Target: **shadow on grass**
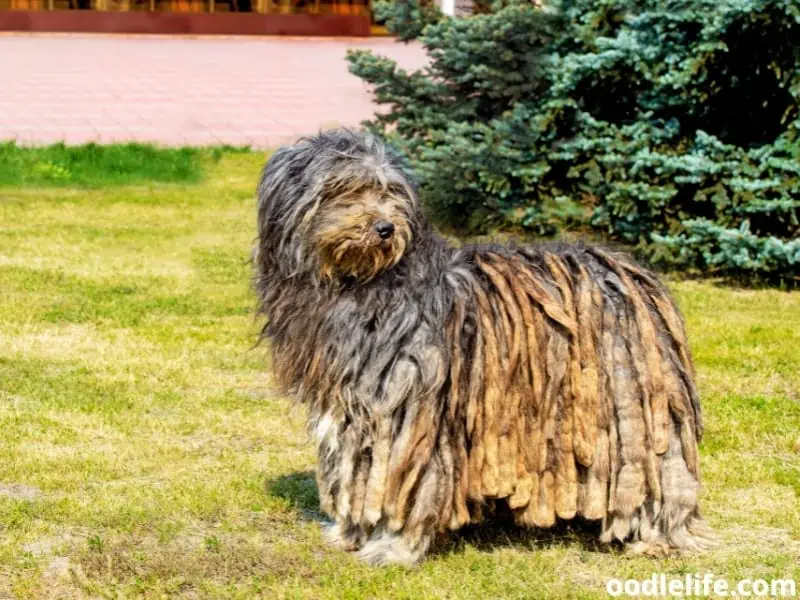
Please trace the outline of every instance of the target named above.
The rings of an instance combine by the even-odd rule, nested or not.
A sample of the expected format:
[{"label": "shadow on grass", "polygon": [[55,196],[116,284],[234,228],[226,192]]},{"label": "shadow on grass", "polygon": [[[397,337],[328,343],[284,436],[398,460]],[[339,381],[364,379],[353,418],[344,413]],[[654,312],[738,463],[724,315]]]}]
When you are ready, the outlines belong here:
[{"label": "shadow on grass", "polygon": [[[599,543],[600,523],[581,520],[559,521],[554,527],[547,529],[531,529],[517,526],[504,503],[498,501],[498,505],[492,512],[486,511],[486,521],[478,525],[467,526],[457,531],[441,535],[428,555],[433,556],[463,553],[468,546],[483,552],[488,552],[501,547],[519,547],[533,550],[576,543],[589,552],[612,553],[620,550],[619,546]],[[269,495],[289,501],[303,519],[324,522],[330,520],[320,511],[317,485],[313,471],[299,471],[267,481],[266,490]]]},{"label": "shadow on grass", "polygon": [[554,527],[547,529],[527,528],[516,525],[511,516],[498,513],[479,524],[467,526],[455,532],[441,536],[430,551],[429,556],[461,554],[468,548],[473,548],[481,552],[490,552],[498,548],[510,547],[533,550],[564,546],[570,544],[578,544],[582,550],[591,552],[610,553],[619,551],[620,547],[600,543],[598,539],[600,532],[600,524],[581,520],[567,521],[558,521]]},{"label": "shadow on grass", "polygon": [[306,520],[323,521],[327,520],[320,508],[318,490],[314,473],[310,471],[300,471],[266,481],[266,491],[270,496],[288,501]]}]

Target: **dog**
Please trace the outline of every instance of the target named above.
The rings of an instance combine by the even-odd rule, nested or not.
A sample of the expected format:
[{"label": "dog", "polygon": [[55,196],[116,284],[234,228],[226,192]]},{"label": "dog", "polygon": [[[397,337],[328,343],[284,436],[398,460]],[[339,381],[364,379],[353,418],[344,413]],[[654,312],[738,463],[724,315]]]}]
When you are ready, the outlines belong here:
[{"label": "dog", "polygon": [[318,448],[317,481],[321,507],[333,520],[327,535],[334,544],[373,564],[414,564],[423,558],[436,535],[490,518],[501,505],[520,526],[548,528],[561,519],[599,520],[601,542],[625,542],[635,551],[655,554],[706,549],[711,533],[698,508],[699,472],[697,444],[702,434],[701,412],[684,322],[663,284],[624,255],[585,245],[544,244],[525,247],[471,245],[455,248],[436,235],[421,209],[416,180],[402,157],[370,133],[335,129],[276,150],[267,163],[259,181],[254,283],[260,312],[267,320],[260,336],[271,345],[275,381],[308,409],[308,428]]}]

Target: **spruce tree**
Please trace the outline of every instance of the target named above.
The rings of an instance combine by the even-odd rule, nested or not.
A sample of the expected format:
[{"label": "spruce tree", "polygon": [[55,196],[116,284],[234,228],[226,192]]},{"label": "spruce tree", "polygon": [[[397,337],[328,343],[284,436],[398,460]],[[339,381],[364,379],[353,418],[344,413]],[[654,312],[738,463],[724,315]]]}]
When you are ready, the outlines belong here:
[{"label": "spruce tree", "polygon": [[[390,23],[405,23],[404,39],[417,38],[430,54],[429,66],[409,74],[390,60],[360,50],[350,54],[350,70],[373,86],[377,102],[388,109],[366,124],[408,153],[421,179],[423,197],[441,219],[473,228],[514,225],[549,235],[564,227],[590,226],[610,238],[631,244],[652,258],[680,268],[797,282],[800,267],[800,4],[794,0],[555,0],[542,6],[512,0],[495,3],[489,12],[464,19],[447,18],[412,1],[383,5]],[[428,14],[409,29],[409,14]]]}]

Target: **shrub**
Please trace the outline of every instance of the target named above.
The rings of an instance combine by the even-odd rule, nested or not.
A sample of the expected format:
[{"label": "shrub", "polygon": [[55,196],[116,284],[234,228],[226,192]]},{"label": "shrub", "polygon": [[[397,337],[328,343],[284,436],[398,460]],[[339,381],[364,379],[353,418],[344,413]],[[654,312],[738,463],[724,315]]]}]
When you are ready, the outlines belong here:
[{"label": "shrub", "polygon": [[[654,259],[680,268],[764,278],[793,279],[800,270],[798,245],[800,201],[800,6],[793,0],[559,0],[541,7],[517,1],[496,3],[490,12],[465,19],[431,18],[414,33],[430,55],[429,67],[409,74],[392,61],[361,50],[349,54],[351,71],[374,86],[376,101],[389,109],[366,125],[392,141],[409,155],[420,177],[424,198],[439,217],[469,228],[516,225],[547,235],[563,227],[590,226],[613,239],[632,244]],[[412,2],[384,6],[385,13],[411,14],[417,5]]]}]

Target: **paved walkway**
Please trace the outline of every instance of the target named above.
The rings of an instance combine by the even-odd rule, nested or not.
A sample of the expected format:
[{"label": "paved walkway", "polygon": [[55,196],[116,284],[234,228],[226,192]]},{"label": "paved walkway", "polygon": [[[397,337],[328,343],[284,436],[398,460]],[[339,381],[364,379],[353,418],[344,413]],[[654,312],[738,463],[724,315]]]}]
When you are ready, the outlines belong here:
[{"label": "paved walkway", "polygon": [[0,140],[17,139],[19,143],[39,144],[63,141],[73,144],[87,142],[147,141],[170,145],[249,144],[258,147],[272,146],[329,125],[356,125],[375,111],[365,84],[349,73],[344,58],[347,48],[369,48],[398,60],[403,67],[414,68],[424,63],[424,52],[417,46],[404,46],[384,37],[364,40],[224,37],[206,38],[64,35],[0,35]]}]

